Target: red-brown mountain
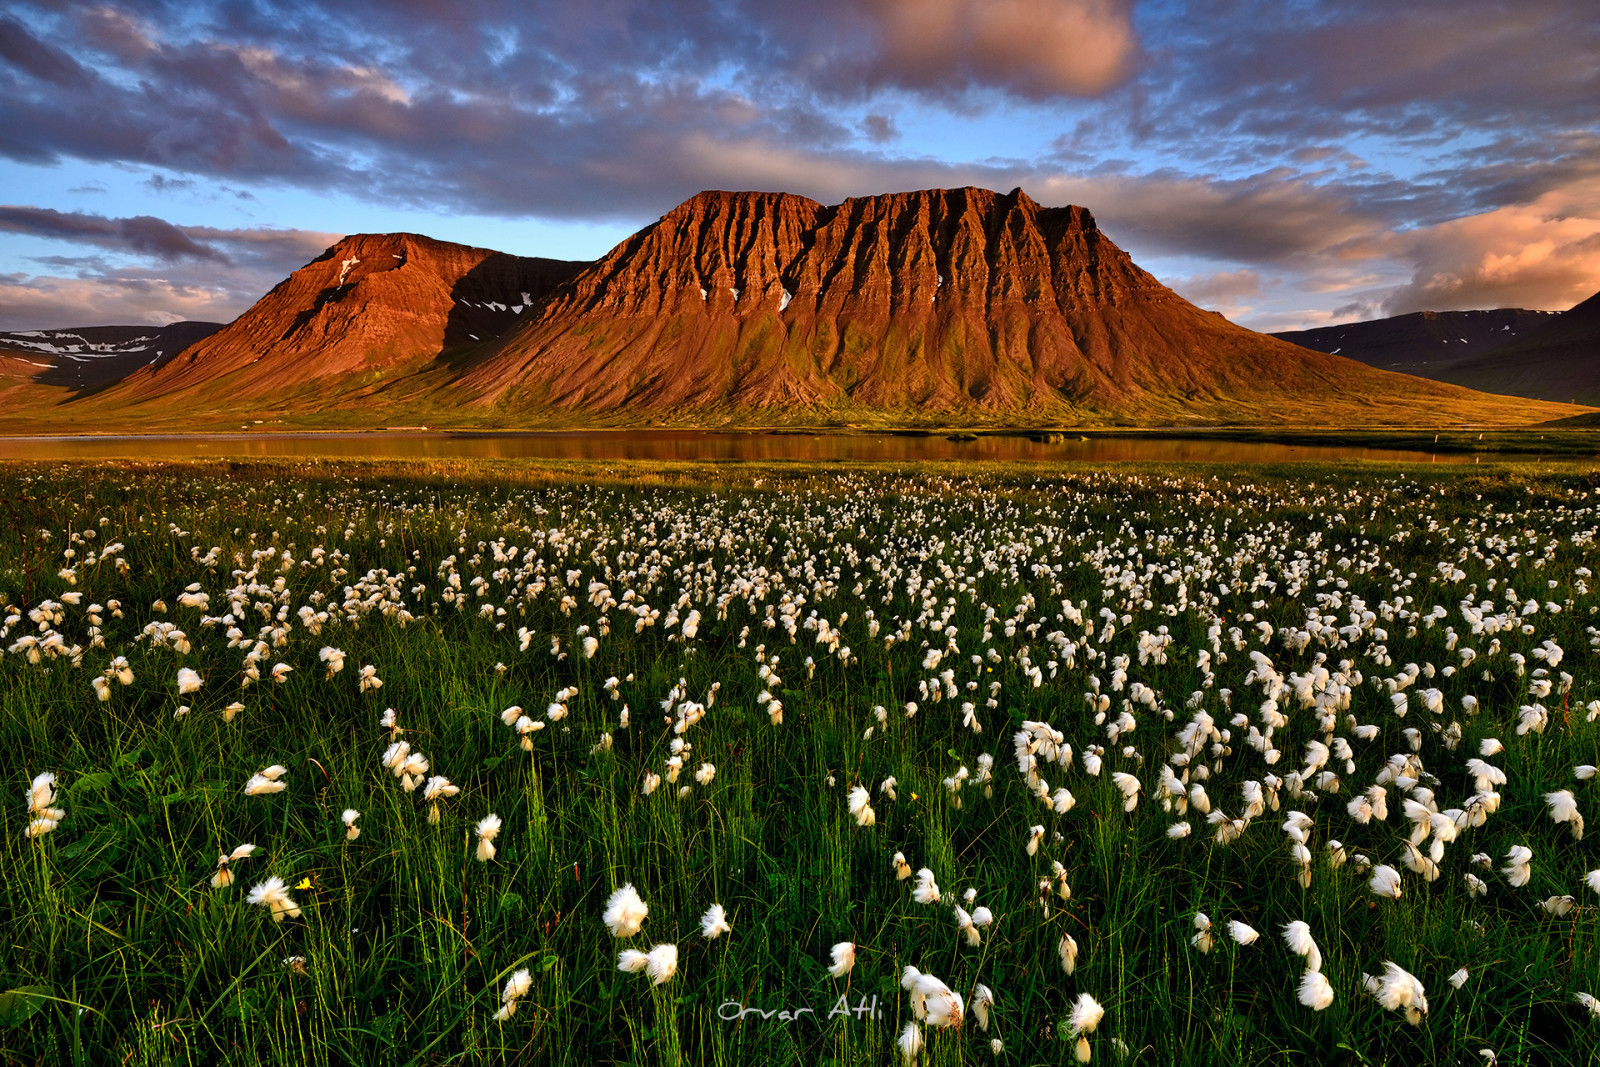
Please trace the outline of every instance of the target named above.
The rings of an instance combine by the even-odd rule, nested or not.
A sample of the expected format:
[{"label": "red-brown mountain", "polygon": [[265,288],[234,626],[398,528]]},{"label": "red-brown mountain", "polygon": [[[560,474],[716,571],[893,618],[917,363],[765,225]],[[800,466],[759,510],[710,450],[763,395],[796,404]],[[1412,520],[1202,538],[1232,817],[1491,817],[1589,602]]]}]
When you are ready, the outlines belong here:
[{"label": "red-brown mountain", "polygon": [[672,419],[754,419],[877,416],[987,421],[1106,419],[1134,421],[1395,421],[1422,417],[1506,419],[1504,402],[1445,385],[1380,371],[1250,331],[1189,303],[1141,269],[1100,231],[1084,207],[1042,208],[1024,193],[962,188],[855,198],[832,207],[790,194],[707,192],[695,196],[564,284],[468,371],[461,383],[473,400],[505,411],[653,412]]},{"label": "red-brown mountain", "polygon": [[432,360],[448,347],[490,340],[514,323],[519,315],[587,264],[525,257],[439,241],[410,233],[354,235],[343,239],[286,279],[232,323],[207,338],[130,376],[107,395],[135,400],[193,395],[229,402],[300,388],[311,380],[333,376],[378,376]]}]

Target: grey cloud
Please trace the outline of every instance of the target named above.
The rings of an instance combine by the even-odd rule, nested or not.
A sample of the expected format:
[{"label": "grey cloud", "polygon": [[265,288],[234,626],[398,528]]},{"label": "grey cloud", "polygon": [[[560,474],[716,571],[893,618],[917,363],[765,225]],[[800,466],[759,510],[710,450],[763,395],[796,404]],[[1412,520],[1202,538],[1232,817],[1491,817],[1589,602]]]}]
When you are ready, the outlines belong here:
[{"label": "grey cloud", "polygon": [[168,261],[182,258],[226,260],[226,256],[213,247],[196,241],[179,228],[161,219],[150,216],[115,218],[84,213],[65,213],[54,210],[21,206],[0,206],[0,231],[85,242],[110,249],[151,256]]}]

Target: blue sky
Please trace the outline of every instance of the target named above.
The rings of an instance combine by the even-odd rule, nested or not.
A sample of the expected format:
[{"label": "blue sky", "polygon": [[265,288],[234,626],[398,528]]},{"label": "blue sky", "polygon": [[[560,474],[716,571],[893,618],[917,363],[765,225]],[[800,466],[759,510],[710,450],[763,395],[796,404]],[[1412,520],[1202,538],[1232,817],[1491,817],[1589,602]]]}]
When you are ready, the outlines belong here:
[{"label": "blue sky", "polygon": [[407,230],[526,255],[589,260],[700,189],[782,189],[824,200],[935,186],[1022,187],[1043,204],[1082,203],[1136,260],[1187,297],[1257,329],[1287,329],[1418,310],[1508,306],[1563,309],[1600,290],[1600,25],[1592,0],[1193,0],[819,0],[803,5],[747,0],[594,0],[588,4],[399,0],[89,3],[21,0],[0,17],[0,329],[232,317],[343,233]]}]

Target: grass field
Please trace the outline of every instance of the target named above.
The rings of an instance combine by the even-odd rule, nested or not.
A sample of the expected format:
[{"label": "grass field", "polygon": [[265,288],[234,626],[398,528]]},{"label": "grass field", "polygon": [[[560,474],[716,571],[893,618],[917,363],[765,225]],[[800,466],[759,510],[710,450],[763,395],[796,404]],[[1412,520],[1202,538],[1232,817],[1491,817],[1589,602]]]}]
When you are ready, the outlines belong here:
[{"label": "grass field", "polygon": [[[1600,599],[1594,590],[1600,475],[1512,468],[916,466],[262,463],[13,465],[0,470],[0,750],[8,754],[0,906],[0,1060],[9,1063],[901,1063],[912,1046],[918,1063],[1575,1063],[1600,1063],[1599,831],[1579,837],[1600,788]],[[612,894],[629,884],[648,908],[636,933]],[[701,924],[716,904],[732,929],[707,939]],[[619,971],[621,953],[650,953],[648,970]]]}]

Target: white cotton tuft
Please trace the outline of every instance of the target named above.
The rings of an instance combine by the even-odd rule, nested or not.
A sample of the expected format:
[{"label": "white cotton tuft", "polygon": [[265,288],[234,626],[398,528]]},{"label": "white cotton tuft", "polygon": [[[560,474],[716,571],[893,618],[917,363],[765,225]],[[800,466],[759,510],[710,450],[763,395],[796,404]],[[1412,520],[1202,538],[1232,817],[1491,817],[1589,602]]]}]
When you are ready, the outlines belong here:
[{"label": "white cotton tuft", "polygon": [[614,937],[622,938],[630,937],[639,932],[648,912],[648,907],[630,882],[613,892],[608,900],[603,916],[604,921]]}]

